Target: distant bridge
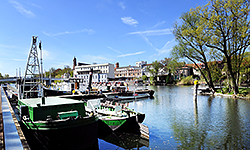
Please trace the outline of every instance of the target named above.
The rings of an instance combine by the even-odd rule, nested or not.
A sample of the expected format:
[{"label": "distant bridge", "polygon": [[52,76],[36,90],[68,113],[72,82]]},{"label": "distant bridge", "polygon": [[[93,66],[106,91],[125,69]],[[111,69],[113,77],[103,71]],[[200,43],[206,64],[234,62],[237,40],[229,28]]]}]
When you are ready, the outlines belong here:
[{"label": "distant bridge", "polygon": [[[25,79],[23,77],[19,78],[21,77],[10,77],[8,78],[2,78],[1,77],[0,82],[16,82],[21,79],[21,80]],[[66,80],[62,78],[43,78],[44,81],[49,81],[62,80]],[[26,78],[26,80],[29,80],[29,78]]]}]

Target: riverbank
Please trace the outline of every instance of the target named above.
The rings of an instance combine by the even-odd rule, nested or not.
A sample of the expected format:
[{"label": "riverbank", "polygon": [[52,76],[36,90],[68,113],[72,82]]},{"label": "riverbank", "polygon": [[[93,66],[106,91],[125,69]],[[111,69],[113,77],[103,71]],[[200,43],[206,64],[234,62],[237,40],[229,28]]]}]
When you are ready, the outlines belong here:
[{"label": "riverbank", "polygon": [[211,92],[206,92],[204,93],[205,92],[198,94],[200,95],[204,95],[217,96],[226,97],[236,99],[250,100],[250,97],[236,96],[238,95],[233,94],[229,94],[215,93],[214,94]]}]

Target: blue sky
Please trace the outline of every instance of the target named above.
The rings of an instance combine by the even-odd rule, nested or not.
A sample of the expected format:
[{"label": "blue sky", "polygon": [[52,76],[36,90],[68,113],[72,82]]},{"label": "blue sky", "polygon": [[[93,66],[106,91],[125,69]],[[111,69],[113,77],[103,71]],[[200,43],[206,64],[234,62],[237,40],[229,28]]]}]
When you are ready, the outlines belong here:
[{"label": "blue sky", "polygon": [[114,63],[119,62],[121,66],[135,65],[135,62],[140,60],[147,61],[148,63],[168,57],[172,48],[176,43],[171,31],[174,23],[179,20],[181,13],[188,11],[190,8],[206,4],[208,0],[122,0],[75,0],[71,1],[67,0],[44,0],[40,1],[26,0],[0,0],[0,73],[15,76],[17,69],[21,68],[23,76],[25,70],[27,59],[31,44],[31,39],[33,35],[38,36],[38,41],[42,40],[43,56],[43,67],[47,72],[51,67],[58,68],[62,68],[66,65],[72,67],[72,62],[74,55],[78,62],[93,63]]}]

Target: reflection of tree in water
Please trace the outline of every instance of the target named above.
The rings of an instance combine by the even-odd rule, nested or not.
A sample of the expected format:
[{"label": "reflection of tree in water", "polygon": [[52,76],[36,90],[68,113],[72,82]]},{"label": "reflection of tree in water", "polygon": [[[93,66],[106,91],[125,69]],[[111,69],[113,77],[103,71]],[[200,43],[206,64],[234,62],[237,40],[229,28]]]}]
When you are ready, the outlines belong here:
[{"label": "reflection of tree in water", "polygon": [[[136,134],[128,133],[111,133],[111,134],[104,138],[101,138],[104,140],[108,142],[123,148],[126,149],[132,149],[136,148],[139,149],[141,147],[149,147],[149,139],[148,139],[141,138],[141,136]],[[118,147],[117,149],[119,149]]]},{"label": "reflection of tree in water", "polygon": [[226,106],[224,110],[223,117],[221,119],[224,123],[219,127],[218,132],[211,137],[219,137],[220,139],[220,143],[216,145],[218,146],[215,148],[219,148],[228,149],[237,148],[241,149],[246,148],[246,145],[244,144],[245,140],[244,134],[245,135],[244,131],[242,130],[244,127],[241,119],[239,115],[238,100],[230,99],[226,99]]},{"label": "reflection of tree in water", "polygon": [[172,122],[173,135],[176,141],[178,141],[180,144],[178,148],[185,149],[200,149],[205,147],[204,145],[207,134],[206,130],[201,130],[199,129],[198,118],[198,111],[194,109],[195,113],[194,115],[195,117],[195,122],[190,122],[188,123],[182,119],[177,119],[179,120],[174,119]]},{"label": "reflection of tree in water", "polygon": [[247,149],[247,141],[249,137],[247,137],[247,131],[243,131],[245,126],[244,126],[239,114],[239,112],[237,100],[229,99],[218,99],[214,100],[213,97],[209,97],[206,104],[198,100],[198,104],[202,103],[203,106],[199,109],[196,110],[197,107],[194,105],[194,120],[191,119],[188,121],[184,119],[186,118],[180,119],[181,116],[186,116],[179,112],[173,113],[171,122],[172,122],[171,126],[173,130],[173,135],[175,140],[180,144],[177,148],[184,149],[202,149],[206,148],[217,149]]}]

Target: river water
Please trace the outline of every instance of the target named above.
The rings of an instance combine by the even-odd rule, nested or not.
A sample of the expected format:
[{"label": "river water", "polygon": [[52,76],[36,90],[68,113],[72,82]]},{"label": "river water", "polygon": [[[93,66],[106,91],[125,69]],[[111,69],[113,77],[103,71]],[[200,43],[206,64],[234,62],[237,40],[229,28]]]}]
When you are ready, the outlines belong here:
[{"label": "river water", "polygon": [[[198,95],[197,106],[196,108],[193,101],[193,91],[192,86],[150,86],[147,88],[155,90],[154,99],[149,98],[135,101],[129,103],[129,107],[146,114],[143,124],[148,126],[150,139],[146,145],[142,146],[138,149],[250,149],[250,101],[246,100],[237,100],[221,97],[199,96]],[[98,145],[99,149],[114,149],[118,150],[125,148],[121,146],[116,146],[119,144],[113,144],[102,139],[98,139]]]}]

